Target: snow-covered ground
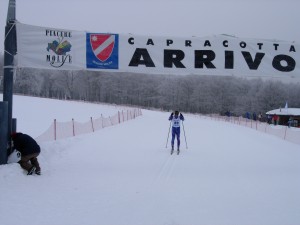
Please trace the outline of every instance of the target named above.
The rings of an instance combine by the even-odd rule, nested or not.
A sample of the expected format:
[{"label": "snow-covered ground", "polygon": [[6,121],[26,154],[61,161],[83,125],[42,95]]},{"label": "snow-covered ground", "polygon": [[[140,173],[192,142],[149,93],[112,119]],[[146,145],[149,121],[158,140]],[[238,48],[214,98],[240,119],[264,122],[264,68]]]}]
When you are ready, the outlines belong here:
[{"label": "snow-covered ground", "polygon": [[[168,113],[143,110],[143,115],[133,120],[88,134],[58,141],[40,143],[42,150],[39,160],[42,168],[42,176],[27,176],[18,164],[0,165],[0,223],[4,225],[182,225],[230,225],[234,224],[245,225],[298,225],[300,220],[300,146],[270,135],[237,125],[186,114],[184,125],[188,146],[187,150],[183,130],[181,136],[182,150],[180,155],[170,155],[170,144],[166,147],[169,126]],[[86,122],[91,116],[113,115],[123,107],[14,96],[14,115],[18,120],[18,129],[35,137],[48,128],[53,119],[61,121],[70,121],[73,117]]]}]

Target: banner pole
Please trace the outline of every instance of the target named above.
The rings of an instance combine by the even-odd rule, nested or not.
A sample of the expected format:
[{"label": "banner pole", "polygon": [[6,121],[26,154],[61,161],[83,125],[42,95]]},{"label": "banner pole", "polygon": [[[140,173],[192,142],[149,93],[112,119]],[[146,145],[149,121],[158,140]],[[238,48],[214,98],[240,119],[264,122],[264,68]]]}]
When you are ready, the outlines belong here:
[{"label": "banner pole", "polygon": [[[7,124],[6,131],[1,130],[0,132],[1,140],[7,139],[5,144],[9,149],[11,152],[11,146],[10,135],[12,131],[12,114],[13,108],[12,110],[13,102],[13,79],[15,67],[14,62],[14,57],[17,51],[16,36],[16,28],[15,24],[16,20],[15,0],[10,0],[9,3],[5,30],[4,51],[4,66],[3,89],[3,101],[7,103],[7,115],[5,118],[1,119],[6,121],[5,124]],[[0,149],[0,151],[4,151],[4,149]]]}]

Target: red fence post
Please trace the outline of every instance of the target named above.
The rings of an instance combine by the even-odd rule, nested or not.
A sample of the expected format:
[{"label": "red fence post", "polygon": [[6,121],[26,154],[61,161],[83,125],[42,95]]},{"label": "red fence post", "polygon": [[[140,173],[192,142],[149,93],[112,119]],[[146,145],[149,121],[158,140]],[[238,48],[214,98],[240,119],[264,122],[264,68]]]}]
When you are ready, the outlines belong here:
[{"label": "red fence post", "polygon": [[56,136],[56,119],[54,119],[54,139],[55,141],[57,137]]},{"label": "red fence post", "polygon": [[73,136],[75,136],[75,132],[74,119],[72,118],[73,132]]},{"label": "red fence post", "polygon": [[93,120],[91,116],[91,120],[92,130],[94,132]]}]

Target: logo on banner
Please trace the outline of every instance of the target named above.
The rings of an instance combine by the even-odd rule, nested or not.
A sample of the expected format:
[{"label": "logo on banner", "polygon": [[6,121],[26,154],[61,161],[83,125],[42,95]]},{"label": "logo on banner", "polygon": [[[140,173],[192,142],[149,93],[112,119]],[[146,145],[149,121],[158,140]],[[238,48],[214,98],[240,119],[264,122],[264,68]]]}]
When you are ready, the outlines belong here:
[{"label": "logo on banner", "polygon": [[61,43],[59,43],[59,42],[55,40],[55,41],[51,42],[53,43],[48,43],[47,51],[51,50],[57,55],[66,55],[66,53],[70,52],[72,46],[68,41],[64,41]]},{"label": "logo on banner", "polygon": [[119,39],[117,34],[101,34],[87,33],[86,45],[87,45],[86,59],[87,63],[87,68],[110,69],[118,69],[118,49],[119,45],[118,41]]},{"label": "logo on banner", "polygon": [[71,44],[68,40],[64,40],[64,38],[68,37],[72,37],[70,32],[59,31],[53,30],[46,30],[46,36],[53,37],[53,36],[57,38],[50,43],[48,43],[47,50],[49,53],[46,58],[47,62],[49,62],[51,66],[57,68],[61,67],[66,63],[72,63],[72,57],[69,53],[71,50],[72,45]]}]

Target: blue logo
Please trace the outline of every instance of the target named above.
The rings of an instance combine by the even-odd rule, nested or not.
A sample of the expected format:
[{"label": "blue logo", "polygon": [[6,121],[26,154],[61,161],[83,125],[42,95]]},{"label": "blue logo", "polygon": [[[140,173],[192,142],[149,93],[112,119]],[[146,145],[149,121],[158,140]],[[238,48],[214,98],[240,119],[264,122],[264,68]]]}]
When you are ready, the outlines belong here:
[{"label": "blue logo", "polygon": [[119,56],[118,58],[119,50],[119,38],[118,34],[109,34],[91,33],[87,33],[86,36],[86,56],[87,68],[102,69],[118,69],[119,67]]}]

